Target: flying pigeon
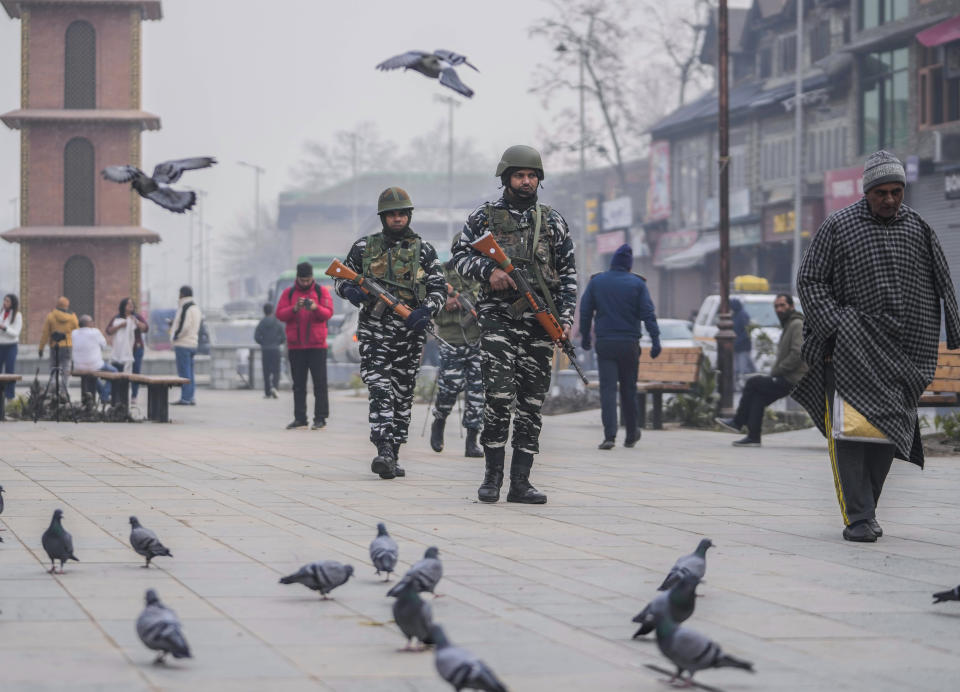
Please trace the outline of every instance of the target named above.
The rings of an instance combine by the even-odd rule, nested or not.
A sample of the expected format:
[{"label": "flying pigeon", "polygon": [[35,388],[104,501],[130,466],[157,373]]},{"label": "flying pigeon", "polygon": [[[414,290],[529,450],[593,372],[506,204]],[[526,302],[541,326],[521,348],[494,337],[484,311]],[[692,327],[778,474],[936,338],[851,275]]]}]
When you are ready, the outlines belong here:
[{"label": "flying pigeon", "polygon": [[337,587],[347,582],[353,574],[354,570],[351,565],[344,565],[338,562],[326,560],[314,562],[303,566],[295,573],[280,579],[279,583],[286,584],[299,583],[313,590],[320,592],[324,600],[328,600],[327,594]]},{"label": "flying pigeon", "polygon": [[706,551],[714,545],[711,540],[705,538],[700,541],[695,551],[678,559],[658,589],[664,591],[677,584],[684,575],[691,574],[702,580],[706,570]]},{"label": "flying pigeon", "polygon": [[689,618],[694,612],[696,596],[695,589],[700,580],[694,575],[685,575],[679,582],[668,591],[658,593],[654,598],[632,621],[641,625],[632,637],[635,639],[654,631],[656,623],[656,616],[664,611],[668,612],[671,618],[675,623],[680,624]]},{"label": "flying pigeon", "polygon": [[164,605],[159,599],[154,589],[147,589],[145,596],[146,606],[137,619],[136,628],[139,638],[147,648],[160,652],[154,663],[159,664],[164,662],[164,658],[169,654],[177,658],[192,658],[189,647],[181,631],[181,624],[174,611]]},{"label": "flying pigeon", "polygon": [[452,645],[448,640],[441,626],[433,625],[430,630],[430,636],[436,645],[435,666],[440,676],[456,690],[469,689],[490,692],[507,692],[507,688],[484,662],[465,649]]},{"label": "flying pigeon", "polygon": [[465,65],[477,71],[476,67],[469,62],[465,56],[446,50],[435,50],[432,54],[421,51],[410,51],[390,58],[377,65],[377,69],[386,71],[401,68],[408,70],[414,70],[430,78],[439,78],[440,84],[447,87],[468,98],[473,97],[474,91],[462,83],[456,71],[454,66]]},{"label": "flying pigeon", "polygon": [[430,636],[430,629],[433,625],[432,606],[421,598],[412,580],[406,584],[397,595],[392,608],[394,619],[407,640],[404,650],[412,650],[411,642],[415,637],[421,644],[421,650],[433,642]]},{"label": "flying pigeon", "polygon": [[4,507],[3,495],[4,489],[2,485],[0,485],[0,514],[2,514]]},{"label": "flying pigeon", "polygon": [[404,576],[386,595],[396,597],[404,587],[410,582],[414,584],[419,592],[425,592],[435,593],[436,586],[442,577],[443,571],[442,564],[438,556],[439,552],[438,547],[429,547],[425,552],[424,557],[413,565]]},{"label": "flying pigeon", "polygon": [[[695,672],[706,668],[735,667],[754,673],[753,664],[724,653],[717,644],[705,636],[694,630],[680,626],[671,619],[669,610],[656,614],[656,635],[658,647],[663,655],[672,661],[677,668],[677,672],[670,682],[682,680],[689,685]],[[689,673],[687,678],[682,677],[685,670]]]},{"label": "flying pigeon", "polygon": [[102,170],[102,176],[107,180],[118,183],[131,182],[131,186],[143,197],[149,199],[164,208],[177,213],[182,213],[192,208],[196,200],[196,192],[175,190],[166,185],[178,181],[184,171],[209,167],[217,163],[213,157],[195,157],[158,163],[150,177],[134,165],[120,165],[108,166]]},{"label": "flying pigeon", "polygon": [[934,604],[949,601],[960,601],[960,585],[952,589],[935,593],[933,594]]},{"label": "flying pigeon", "polygon": [[397,544],[387,531],[385,524],[381,522],[377,524],[378,534],[371,543],[369,550],[371,560],[376,570],[376,575],[379,576],[381,572],[386,572],[386,577],[385,581],[389,581],[391,572],[393,572],[398,560],[398,548]]},{"label": "flying pigeon", "polygon": [[64,529],[61,522],[63,511],[58,508],[53,513],[50,525],[42,536],[42,546],[51,560],[51,568],[48,573],[56,574],[55,561],[60,560],[60,574],[64,574],[63,565],[68,560],[79,561],[74,554],[72,535]]},{"label": "flying pigeon", "polygon": [[151,559],[158,556],[168,556],[172,557],[172,553],[159,540],[155,532],[142,526],[136,516],[130,516],[129,521],[131,525],[130,542],[135,552],[146,558],[145,568],[149,568]]}]

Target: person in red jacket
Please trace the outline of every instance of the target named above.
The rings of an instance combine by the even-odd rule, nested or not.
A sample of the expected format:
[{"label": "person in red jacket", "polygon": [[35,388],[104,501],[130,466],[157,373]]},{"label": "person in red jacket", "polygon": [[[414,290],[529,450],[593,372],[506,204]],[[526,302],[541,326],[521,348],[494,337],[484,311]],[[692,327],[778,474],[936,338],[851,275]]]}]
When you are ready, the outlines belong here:
[{"label": "person in red jacket", "polygon": [[312,430],[324,428],[329,412],[326,367],[327,345],[327,322],[333,315],[333,301],[328,289],[316,283],[313,277],[313,267],[308,261],[297,265],[297,276],[295,284],[280,295],[275,312],[278,319],[286,324],[287,349],[293,383],[295,419],[286,429],[307,427],[306,398],[306,382],[308,369],[312,377],[314,396],[314,414]]}]

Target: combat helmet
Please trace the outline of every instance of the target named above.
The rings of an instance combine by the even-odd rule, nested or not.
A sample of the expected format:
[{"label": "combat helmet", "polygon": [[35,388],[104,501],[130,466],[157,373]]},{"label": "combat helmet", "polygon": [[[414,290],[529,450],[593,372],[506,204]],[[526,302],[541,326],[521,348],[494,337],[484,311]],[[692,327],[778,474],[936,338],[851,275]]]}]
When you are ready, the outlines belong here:
[{"label": "combat helmet", "polygon": [[542,161],[540,153],[534,148],[524,145],[514,145],[505,150],[496,169],[495,177],[502,177],[509,168],[530,169],[536,170],[541,181],[544,179],[544,173]]},{"label": "combat helmet", "polygon": [[407,192],[399,187],[389,187],[381,193],[378,199],[378,214],[382,214],[389,211],[406,210],[413,210],[414,206]]}]

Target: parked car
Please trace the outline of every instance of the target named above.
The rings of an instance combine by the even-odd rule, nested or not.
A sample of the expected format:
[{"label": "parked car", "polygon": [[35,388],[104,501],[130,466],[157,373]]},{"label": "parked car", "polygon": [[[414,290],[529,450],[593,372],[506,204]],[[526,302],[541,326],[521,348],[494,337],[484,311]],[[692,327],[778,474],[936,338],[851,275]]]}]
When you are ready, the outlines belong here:
[{"label": "parked car", "polygon": [[[656,320],[660,330],[660,340],[662,348],[694,347],[698,345],[691,330],[689,321],[685,320],[666,318]],[[648,334],[644,333],[640,341],[641,348],[647,351],[650,347],[652,342]]]},{"label": "parked car", "polygon": [[340,362],[359,363],[360,359],[357,332],[359,312],[355,307],[351,306],[342,316],[338,331],[331,339],[328,330],[328,356],[332,362]]}]

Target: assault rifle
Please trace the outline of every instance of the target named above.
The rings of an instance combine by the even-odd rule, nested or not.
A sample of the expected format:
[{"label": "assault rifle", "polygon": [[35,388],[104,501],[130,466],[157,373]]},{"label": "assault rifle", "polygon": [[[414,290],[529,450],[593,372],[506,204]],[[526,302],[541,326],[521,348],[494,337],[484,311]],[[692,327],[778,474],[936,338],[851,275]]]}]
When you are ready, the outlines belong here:
[{"label": "assault rifle", "polygon": [[521,295],[527,302],[534,313],[534,315],[556,347],[561,349],[585,384],[590,384],[576,359],[576,352],[553,313],[545,306],[534,292],[524,270],[513,265],[510,259],[496,241],[493,235],[488,231],[470,245],[484,256],[494,260],[500,267],[504,271],[514,280]]},{"label": "assault rifle", "polygon": [[[325,272],[329,276],[335,279],[343,279],[351,282],[368,295],[383,303],[400,317],[405,320],[411,314],[412,310],[378,283],[375,279],[358,274],[335,258]],[[424,330],[433,335],[435,339],[449,347],[451,345],[437,335],[436,329],[431,321]]]},{"label": "assault rifle", "polygon": [[468,312],[471,319],[478,322],[478,314],[476,308],[470,299],[466,297],[463,293],[459,292],[449,283],[446,283],[447,294],[456,301],[462,309]]}]

